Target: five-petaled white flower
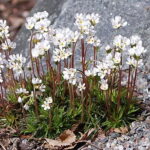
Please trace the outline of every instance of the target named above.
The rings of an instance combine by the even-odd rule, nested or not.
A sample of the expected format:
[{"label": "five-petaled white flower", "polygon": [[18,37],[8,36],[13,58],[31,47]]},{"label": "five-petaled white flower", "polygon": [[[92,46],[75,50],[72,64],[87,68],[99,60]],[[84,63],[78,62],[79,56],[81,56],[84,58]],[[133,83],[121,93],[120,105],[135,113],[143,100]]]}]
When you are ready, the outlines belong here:
[{"label": "five-petaled white flower", "polygon": [[85,84],[84,82],[83,85],[80,81],[78,87],[79,91],[82,91],[86,89]]}]

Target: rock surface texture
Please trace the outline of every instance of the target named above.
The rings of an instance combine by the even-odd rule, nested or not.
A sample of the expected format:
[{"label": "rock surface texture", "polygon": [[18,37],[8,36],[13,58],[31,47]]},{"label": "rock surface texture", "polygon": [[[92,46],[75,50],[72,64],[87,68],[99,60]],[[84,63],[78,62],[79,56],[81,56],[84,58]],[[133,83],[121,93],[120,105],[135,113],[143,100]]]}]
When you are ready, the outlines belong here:
[{"label": "rock surface texture", "polygon": [[[52,23],[55,27],[70,27],[72,30],[74,27],[74,17],[76,13],[93,13],[91,12],[99,13],[101,17],[100,23],[97,26],[97,36],[101,39],[103,47],[110,43],[114,36],[118,34],[129,37],[134,34],[139,34],[141,37],[144,43],[145,48],[148,50],[148,53],[150,53],[150,49],[149,51],[150,46],[149,42],[150,40],[150,0],[37,0],[37,3],[33,10],[32,9],[31,15],[36,12],[45,10],[49,12],[50,16],[50,19]],[[29,36],[29,31],[28,31],[23,27],[16,39],[18,45],[15,52],[19,52],[24,54],[24,56],[28,56],[28,44],[27,39]],[[117,31],[113,29],[112,28],[111,24],[110,19],[116,15],[120,15],[121,16],[128,22],[128,26]]]}]

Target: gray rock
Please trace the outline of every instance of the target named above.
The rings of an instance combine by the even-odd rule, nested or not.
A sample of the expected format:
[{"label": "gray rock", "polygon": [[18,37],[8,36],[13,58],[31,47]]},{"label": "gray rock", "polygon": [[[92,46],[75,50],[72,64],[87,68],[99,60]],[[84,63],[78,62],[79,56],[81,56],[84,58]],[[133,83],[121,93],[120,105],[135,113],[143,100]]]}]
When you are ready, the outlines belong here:
[{"label": "gray rock", "polygon": [[[52,23],[55,27],[69,27],[72,29],[75,27],[73,26],[74,20],[74,15],[77,13],[91,13],[93,12],[98,13],[101,15],[101,19],[100,23],[97,27],[97,34],[100,39],[101,39],[103,46],[105,46],[112,40],[115,35],[120,34],[129,37],[134,34],[139,34],[142,38],[144,45],[147,49],[149,55],[150,43],[149,45],[150,37],[150,0],[37,0],[37,3],[33,10],[32,9],[31,15],[36,12],[45,10],[49,12]],[[16,52],[24,53],[23,54],[24,56],[28,56],[28,46],[27,39],[29,35],[29,32],[23,27],[16,39],[16,41],[18,45],[15,51]],[[116,32],[116,31],[112,29],[110,21],[111,17],[118,15],[119,15],[126,19],[128,23],[127,27],[123,28]],[[147,57],[149,56],[148,54]]]},{"label": "gray rock", "polygon": [[107,137],[101,140],[102,145],[103,144],[107,142],[108,141],[108,137]]},{"label": "gray rock", "polygon": [[119,137],[121,135],[118,133],[112,133],[109,135],[111,139],[113,139]]}]

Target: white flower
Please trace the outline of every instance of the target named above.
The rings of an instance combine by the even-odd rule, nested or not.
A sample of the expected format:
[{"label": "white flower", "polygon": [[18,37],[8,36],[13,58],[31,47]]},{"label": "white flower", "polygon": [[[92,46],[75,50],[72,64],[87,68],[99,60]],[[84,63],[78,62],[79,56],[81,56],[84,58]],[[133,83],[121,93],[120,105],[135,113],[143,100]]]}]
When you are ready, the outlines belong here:
[{"label": "white flower", "polygon": [[137,66],[137,60],[136,60],[132,57],[133,58],[128,57],[130,58],[127,58],[127,62],[125,62],[129,65]]},{"label": "white flower", "polygon": [[129,49],[128,51],[130,56],[135,56],[133,55],[137,56],[140,56],[146,52],[146,51],[143,46],[138,45],[134,47]]},{"label": "white flower", "polygon": [[45,98],[46,102],[50,104],[53,102],[52,97],[49,97]]},{"label": "white flower", "polygon": [[24,88],[20,88],[16,90],[16,94],[28,94],[30,92],[28,91]]},{"label": "white flower", "polygon": [[111,48],[110,45],[107,45],[105,48],[105,49],[107,53],[111,52]]},{"label": "white flower", "polygon": [[91,13],[93,14],[88,14],[86,17],[90,22],[94,27],[97,23],[99,23],[100,16],[98,15],[100,14]]},{"label": "white flower", "polygon": [[19,75],[20,74],[23,72],[24,65],[26,61],[26,58],[21,55],[23,54],[12,54],[14,55],[10,55],[8,61],[8,68],[14,70],[12,71],[16,71],[14,72]]},{"label": "white flower", "polygon": [[141,46],[142,44],[141,38],[137,35],[134,35],[130,37],[130,43],[132,47],[134,46],[138,46],[137,45]]},{"label": "white flower", "polygon": [[87,19],[85,14],[76,14],[75,19],[76,19],[75,24],[77,26],[81,33],[88,34],[90,33],[91,28],[91,24],[88,19]]},{"label": "white flower", "polygon": [[85,70],[85,74],[87,77],[92,75],[92,74],[91,70]]},{"label": "white flower", "polygon": [[126,64],[130,65],[134,67],[139,67],[143,66],[143,60],[142,59],[138,60],[136,60],[136,59],[132,57],[130,58],[131,57],[127,58],[127,60]]},{"label": "white flower", "polygon": [[101,90],[108,90],[108,84],[106,80],[103,80],[99,83],[101,83],[101,87],[100,85]]},{"label": "white flower", "polygon": [[78,38],[79,40],[80,34],[78,31],[74,31],[76,32],[72,32],[71,37],[71,42],[75,42],[73,43],[77,42]]},{"label": "white flower", "polygon": [[76,76],[77,70],[73,68],[68,68],[70,69],[65,68],[63,72],[63,75],[64,79],[69,81],[69,83],[75,85],[76,83]]},{"label": "white flower", "polygon": [[69,81],[70,84],[75,85],[77,81],[77,79],[75,78],[70,78]]},{"label": "white flower", "polygon": [[8,39],[4,42],[6,43],[2,43],[2,46],[1,46],[3,50],[10,50],[16,48],[16,43],[10,41],[12,40]]},{"label": "white flower", "polygon": [[36,47],[32,49],[32,56],[33,58],[37,58],[43,56],[44,56],[45,52],[46,51],[41,50],[37,47]]},{"label": "white flower", "polygon": [[28,30],[29,30],[33,29],[34,25],[35,27],[36,19],[33,17],[29,17],[26,19],[27,23],[25,25]]},{"label": "white flower", "polygon": [[46,52],[50,49],[50,45],[49,41],[45,40],[42,41],[36,44],[34,48],[32,50],[32,57],[35,58],[40,57],[38,56],[43,56],[45,53]]},{"label": "white flower", "polygon": [[41,12],[38,12],[33,15],[33,17],[28,17],[26,21],[28,22],[25,24],[26,28],[30,30],[34,29],[34,28],[40,32],[42,32],[42,33],[49,30],[48,29],[48,28],[50,24],[50,21],[46,18],[48,17],[48,13],[45,11]]},{"label": "white flower", "polygon": [[62,29],[56,29],[55,33],[53,37],[53,41],[54,45],[59,47],[61,49],[68,47],[68,46],[71,42],[75,42],[78,38],[78,34],[80,33],[76,32],[75,33],[68,28],[64,28]]},{"label": "white flower", "polygon": [[43,110],[49,110],[50,108],[50,104],[45,101],[44,102],[41,106],[45,109]]},{"label": "white flower", "polygon": [[38,12],[33,15],[33,16],[37,21],[43,19],[47,18],[49,15],[47,11],[42,11],[44,12]]},{"label": "white flower", "polygon": [[45,34],[41,33],[35,33],[37,34],[33,35],[32,39],[34,43],[41,42],[43,38],[43,35]]},{"label": "white flower", "polygon": [[21,103],[23,102],[23,99],[20,97],[18,97],[18,102]]},{"label": "white flower", "polygon": [[107,67],[113,69],[111,68],[115,68],[115,66],[112,54],[111,53],[107,53],[109,54],[105,57],[104,61],[106,65],[107,63]]},{"label": "white flower", "polygon": [[35,23],[35,29],[41,32],[45,32],[48,31],[48,27],[50,26],[50,21],[47,19],[43,19]]},{"label": "white flower", "polygon": [[29,106],[30,105],[26,104],[23,106],[25,110],[29,110]]},{"label": "white flower", "polygon": [[121,53],[117,52],[116,52],[114,57],[113,60],[115,64],[119,64],[121,61]]},{"label": "white flower", "polygon": [[46,98],[43,104],[42,103],[42,107],[45,109],[43,110],[49,110],[50,108],[50,103],[51,105],[53,101],[51,97],[47,97],[49,98]]},{"label": "white flower", "polygon": [[82,14],[76,14],[75,19],[76,19],[75,24],[78,28],[81,34],[86,34],[95,33],[94,28],[94,27],[98,22],[99,24],[99,18],[100,18],[98,14],[93,14],[95,13],[91,14],[84,14],[80,13]]},{"label": "white flower", "polygon": [[79,91],[82,91],[86,89],[85,84],[84,82],[82,85],[81,81],[78,86]]},{"label": "white flower", "polygon": [[101,43],[100,39],[96,38],[94,40],[93,46],[98,47],[99,47]]},{"label": "white flower", "polygon": [[115,16],[115,17],[111,19],[111,22],[114,29],[119,29],[117,28],[123,27],[127,25],[127,23],[123,18],[122,20],[121,16]]},{"label": "white flower", "polygon": [[116,46],[118,48],[123,49],[121,50],[125,50],[128,45],[129,47],[130,42],[131,41],[127,38],[120,35],[116,36],[115,36],[113,43],[115,47]]},{"label": "white flower", "polygon": [[95,73],[96,74],[102,79],[107,75],[105,74],[109,74],[110,73],[110,69],[109,64],[108,64],[104,62],[97,62],[99,63],[95,66],[97,67],[93,67],[95,68],[93,69]]},{"label": "white flower", "polygon": [[6,38],[9,36],[9,27],[7,25],[6,20],[0,20],[0,38],[3,38],[1,39]]},{"label": "white flower", "polygon": [[38,78],[32,78],[32,84],[35,85],[43,83],[42,82],[42,80]]},{"label": "white flower", "polygon": [[46,86],[42,84],[43,85],[40,85],[39,89],[41,92],[45,92]]},{"label": "white flower", "polygon": [[101,43],[100,39],[96,38],[98,37],[93,36],[89,36],[86,40],[88,44],[91,44],[96,47],[100,46],[100,41]]},{"label": "white flower", "polygon": [[[32,56],[33,58],[37,58],[41,56],[41,54],[41,53],[39,49],[34,48],[33,50],[32,48]],[[43,53],[42,53],[43,56],[45,54]]]},{"label": "white flower", "polygon": [[54,55],[53,56],[54,62],[58,62],[62,60],[66,59],[70,56],[72,55],[71,51],[68,50],[68,51],[64,49],[55,49],[54,53],[53,51]]},{"label": "white flower", "polygon": [[63,72],[63,75],[64,79],[69,80],[69,79],[74,77],[76,73],[76,69],[72,68],[67,69],[69,68],[65,68]]}]

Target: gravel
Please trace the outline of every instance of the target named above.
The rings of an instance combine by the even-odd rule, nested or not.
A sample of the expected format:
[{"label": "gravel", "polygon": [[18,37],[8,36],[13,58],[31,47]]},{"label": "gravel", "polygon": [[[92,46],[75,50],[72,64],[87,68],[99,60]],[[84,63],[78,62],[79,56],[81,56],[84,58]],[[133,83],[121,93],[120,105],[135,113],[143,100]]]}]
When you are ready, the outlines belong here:
[{"label": "gravel", "polygon": [[[92,143],[94,145],[98,147],[99,149],[104,150],[150,150],[150,114],[146,113],[142,113],[143,117],[145,117],[146,118],[142,121],[136,121],[132,122],[130,126],[130,130],[128,133],[124,134],[114,133],[116,132],[111,133],[106,137],[105,137],[102,139],[96,139],[96,141]],[[98,149],[90,145],[81,149],[84,150],[96,150]]]}]

